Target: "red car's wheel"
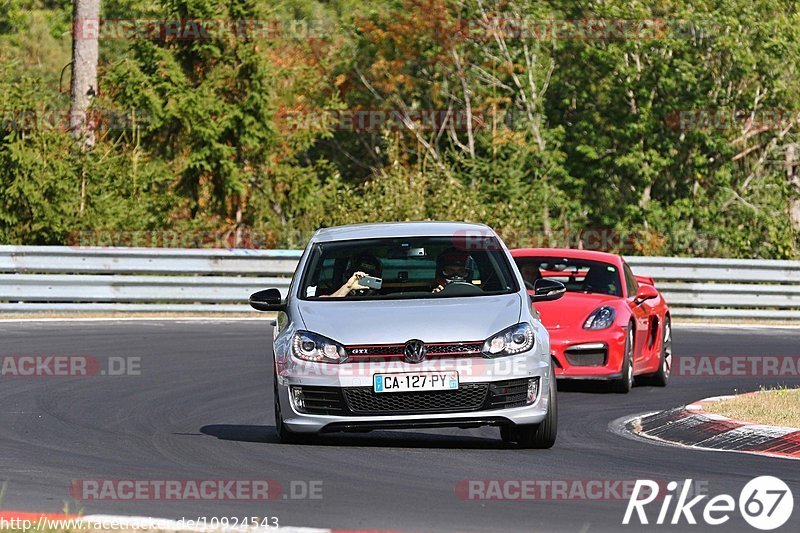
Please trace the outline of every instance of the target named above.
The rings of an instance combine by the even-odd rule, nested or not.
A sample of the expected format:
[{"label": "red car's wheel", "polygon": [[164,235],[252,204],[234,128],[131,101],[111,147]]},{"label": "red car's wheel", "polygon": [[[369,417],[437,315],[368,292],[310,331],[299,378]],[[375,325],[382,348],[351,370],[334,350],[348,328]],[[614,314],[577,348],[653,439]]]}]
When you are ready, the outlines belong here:
[{"label": "red car's wheel", "polygon": [[664,322],[662,338],[662,344],[660,354],[660,363],[659,370],[655,373],[648,377],[653,385],[662,387],[667,385],[670,377],[672,361],[672,349],[671,320],[667,315]]},{"label": "red car's wheel", "polygon": [[614,392],[624,394],[628,393],[632,389],[634,381],[633,364],[634,336],[632,322],[628,327],[625,344],[623,361],[621,367],[622,377],[612,382],[612,388]]}]

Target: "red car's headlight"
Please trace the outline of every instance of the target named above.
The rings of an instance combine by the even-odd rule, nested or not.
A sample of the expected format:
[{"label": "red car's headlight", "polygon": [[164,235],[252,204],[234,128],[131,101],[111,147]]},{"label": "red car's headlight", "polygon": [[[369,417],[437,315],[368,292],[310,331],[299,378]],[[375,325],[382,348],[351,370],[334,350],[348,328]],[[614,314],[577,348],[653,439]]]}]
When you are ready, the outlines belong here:
[{"label": "red car's headlight", "polygon": [[615,309],[610,306],[602,306],[591,313],[587,318],[583,325],[583,329],[588,329],[597,330],[609,328],[613,323],[615,318]]}]

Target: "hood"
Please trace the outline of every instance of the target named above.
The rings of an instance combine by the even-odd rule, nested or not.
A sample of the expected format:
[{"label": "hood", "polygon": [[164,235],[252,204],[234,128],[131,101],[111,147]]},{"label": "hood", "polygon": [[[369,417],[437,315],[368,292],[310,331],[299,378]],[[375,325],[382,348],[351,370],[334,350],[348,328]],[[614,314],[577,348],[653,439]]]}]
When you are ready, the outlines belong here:
[{"label": "hood", "polygon": [[601,294],[568,292],[559,299],[554,301],[536,303],[535,308],[540,314],[539,319],[548,330],[581,327],[589,314],[602,305],[614,305],[619,301],[620,297]]},{"label": "hood", "polygon": [[298,300],[298,308],[306,330],[321,334],[346,345],[404,343],[411,339],[419,339],[426,343],[475,341],[484,340],[501,330],[519,322],[522,309],[522,299],[518,293],[508,295],[405,300],[347,301],[308,301]]}]

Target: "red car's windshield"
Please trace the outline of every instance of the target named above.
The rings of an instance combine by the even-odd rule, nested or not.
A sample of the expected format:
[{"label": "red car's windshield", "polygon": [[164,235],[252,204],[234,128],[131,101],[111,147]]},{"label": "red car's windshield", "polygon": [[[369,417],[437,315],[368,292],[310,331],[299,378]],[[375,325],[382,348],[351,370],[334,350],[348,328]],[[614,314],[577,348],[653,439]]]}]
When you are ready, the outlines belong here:
[{"label": "red car's windshield", "polygon": [[528,289],[532,289],[534,284],[537,279],[545,278],[555,280],[564,284],[569,292],[597,293],[618,296],[622,296],[622,287],[619,269],[615,266],[609,263],[581,259],[554,257],[524,257],[515,259]]}]

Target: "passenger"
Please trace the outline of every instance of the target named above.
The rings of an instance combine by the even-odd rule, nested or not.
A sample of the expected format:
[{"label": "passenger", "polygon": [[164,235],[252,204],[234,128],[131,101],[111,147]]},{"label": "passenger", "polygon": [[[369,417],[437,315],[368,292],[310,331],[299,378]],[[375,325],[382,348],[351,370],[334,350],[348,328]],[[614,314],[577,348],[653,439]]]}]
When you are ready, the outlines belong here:
[{"label": "passenger", "polygon": [[380,260],[372,254],[364,254],[351,259],[345,269],[345,275],[348,279],[343,285],[329,296],[332,297],[342,297],[358,295],[365,295],[369,289],[358,282],[363,276],[370,276],[380,278],[382,274],[382,265]]}]

